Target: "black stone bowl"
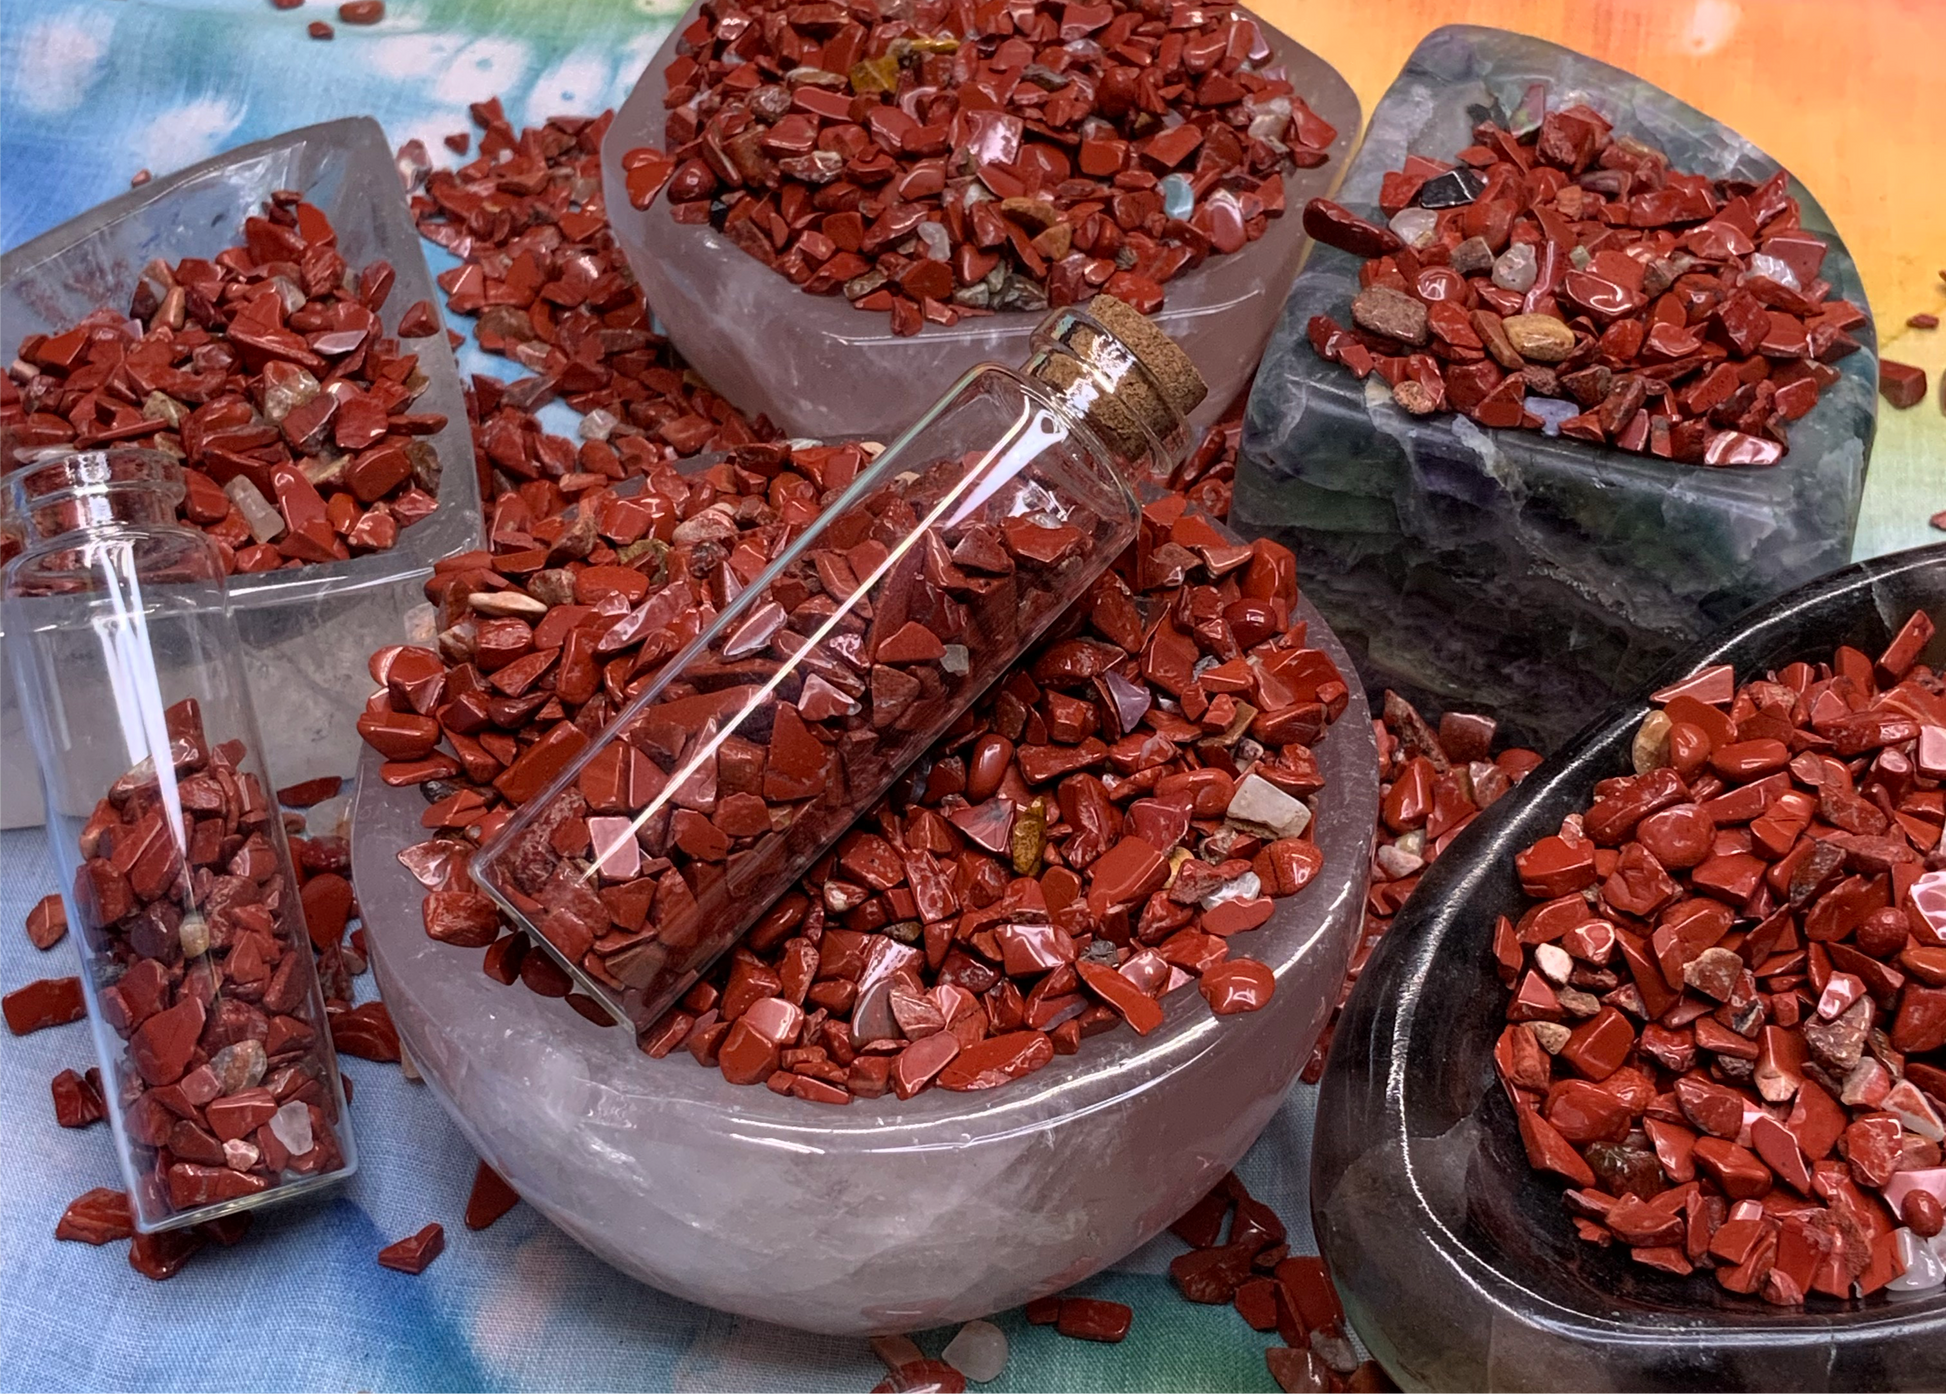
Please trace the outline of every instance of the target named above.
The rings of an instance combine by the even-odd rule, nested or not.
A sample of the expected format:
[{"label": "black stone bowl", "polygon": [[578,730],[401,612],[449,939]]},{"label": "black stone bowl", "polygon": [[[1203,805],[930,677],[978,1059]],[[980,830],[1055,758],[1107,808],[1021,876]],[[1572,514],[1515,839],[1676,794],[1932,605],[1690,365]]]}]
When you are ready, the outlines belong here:
[{"label": "black stone bowl", "polygon": [[1946,656],[1946,544],[1904,552],[1842,569],[1746,614],[1588,728],[1476,821],[1427,872],[1364,971],[1338,1025],[1318,1109],[1311,1184],[1315,1230],[1354,1328],[1404,1389],[1938,1389],[1946,1386],[1946,1289],[1842,1301],[1814,1296],[1802,1309],[1780,1309],[1726,1292],[1705,1272],[1682,1279],[1635,1264],[1618,1246],[1603,1250],[1577,1240],[1560,1200],[1561,1183],[1530,1170],[1504,1092],[1495,1086],[1490,1051],[1504,1024],[1505,990],[1490,965],[1494,919],[1526,904],[1513,871],[1514,854],[1590,803],[1596,781],[1629,771],[1631,738],[1648,710],[1647,693],[1706,664],[1733,663],[1740,679],[1802,659],[1826,658],[1842,643],[1876,655],[1914,608],[1926,608],[1943,632],[1921,659],[1938,667]]}]

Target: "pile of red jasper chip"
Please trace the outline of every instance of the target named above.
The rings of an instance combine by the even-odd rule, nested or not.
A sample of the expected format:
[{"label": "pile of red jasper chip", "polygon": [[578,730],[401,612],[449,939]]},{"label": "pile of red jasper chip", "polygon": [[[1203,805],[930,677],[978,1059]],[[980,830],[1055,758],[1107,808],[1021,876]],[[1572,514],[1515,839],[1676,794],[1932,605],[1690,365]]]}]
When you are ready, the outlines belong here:
[{"label": "pile of red jasper chip", "polygon": [[[563,957],[606,987],[625,1018],[646,1027],[698,962],[715,958],[796,878],[809,854],[830,840],[832,819],[853,815],[929,745],[935,733],[1009,658],[1068,607],[1109,524],[1084,498],[1054,516],[1008,512],[1044,501],[1044,486],[1017,474],[986,504],[935,523],[985,460],[979,452],[937,459],[817,519],[818,543],[757,591],[738,595],[743,617],[686,660],[658,696],[597,750],[572,787],[533,813],[488,874]],[[738,537],[710,597],[658,589],[636,616],[626,615],[649,581],[626,571],[613,580],[630,588],[626,601],[578,618],[567,639],[591,655],[603,637],[671,628],[689,638],[710,601],[752,585],[801,533],[807,506]],[[1076,763],[1062,747],[1094,733],[1065,731],[1021,762],[1044,780]],[[513,654],[512,647],[478,658],[500,682],[509,659],[540,675],[555,661],[550,653]],[[852,876],[881,891],[908,881],[890,851]],[[824,483],[854,476],[867,455],[855,445],[824,456]],[[923,871],[910,872],[927,921],[949,912]],[[738,461],[760,471],[787,467],[783,452],[745,449]],[[1005,843],[1012,819],[982,829],[987,843]],[[577,599],[597,583],[586,571],[577,580]],[[909,847],[922,864],[935,848]],[[671,787],[700,751],[703,762]]]},{"label": "pile of red jasper chip", "polygon": [[1659,694],[1633,745],[1634,773],[1601,781],[1592,806],[1515,857],[1522,889],[1538,903],[1495,927],[1492,954],[1512,994],[1494,1059],[1532,1165],[1570,1181],[1564,1200],[1582,1239],[1626,1245],[1636,1262],[1682,1276],[1706,1268],[1724,1288],[1781,1305],[1874,1292],[1902,1274],[1898,1225],[1935,1225],[1946,1175],[1941,1159],[1946,1059],[1946,683],[1915,660],[1934,633],[1925,612],[1915,612],[1877,660],[1842,646],[1828,665],[1799,662],[1739,686],[1729,667],[1707,668]]},{"label": "pile of red jasper chip", "polygon": [[[1159,996],[1197,976],[1216,1011],[1255,1010],[1274,987],[1263,965],[1229,959],[1226,937],[1263,924],[1274,896],[1296,893],[1321,866],[1300,801],[1323,787],[1310,747],[1348,699],[1343,679],[1288,618],[1297,594],[1291,556],[1273,544],[1233,545],[1172,494],[1145,509],[1142,542],[891,798],[885,802],[641,1042],[656,1057],[682,1047],[735,1080],[830,1103],[927,1087],[987,1088],[1036,1069],[1123,1018],[1147,1032],[1163,1019]],[[400,854],[429,891],[423,915],[432,938],[486,950],[485,969],[608,1020],[554,961],[504,929],[498,909],[465,875],[472,851],[555,775],[721,602],[739,549],[804,527],[864,463],[859,447],[747,447],[695,477],[658,465],[632,499],[587,479],[570,513],[552,481],[534,481],[495,505],[493,552],[442,561],[427,589],[441,611],[440,651],[395,645],[373,656],[378,692],[359,723],[388,783],[427,786],[429,840]],[[1251,812],[1290,820],[1283,837],[1237,826]],[[614,910],[603,896],[601,933],[626,940]]]},{"label": "pile of red jasper chip", "polygon": [[1516,746],[1493,754],[1498,722],[1484,715],[1450,712],[1442,715],[1436,730],[1403,698],[1389,690],[1373,723],[1379,758],[1381,796],[1361,935],[1332,1013],[1300,1078],[1313,1085],[1321,1079],[1339,1013],[1392,919],[1415,890],[1423,869],[1436,859],[1473,818],[1500,799],[1542,760],[1537,752]]},{"label": "pile of red jasper chip", "polygon": [[[349,847],[342,835],[303,836],[307,820],[298,812],[282,814],[308,936],[325,997],[325,1014],[337,1052],[380,1061],[400,1062],[399,1042],[382,1003],[373,1001],[353,1009],[351,977],[365,971],[361,930],[345,931],[359,911],[348,877]],[[128,1261],[139,1272],[157,1281],[171,1277],[211,1239],[227,1247],[238,1242],[250,1226],[250,1211],[150,1235],[136,1235],[126,1192],[99,1187],[77,1198],[61,1217],[54,1237],[97,1244],[133,1238]],[[86,1014],[78,977],[34,982],[6,997],[8,1025],[18,1033],[82,1020]],[[107,1118],[99,1071],[91,1067],[82,1074],[67,1069],[54,1077],[52,1091],[57,1123],[82,1129]],[[469,1227],[484,1227],[518,1199],[483,1166],[468,1213]],[[264,1067],[275,1081],[237,1096],[247,1103],[266,1090],[284,1102],[322,1087],[296,1079],[290,1066],[264,1053]],[[57,921],[65,929],[60,897],[50,895],[29,912],[26,932],[38,948],[49,948],[61,937],[48,927]],[[333,776],[277,791],[277,800],[288,808],[303,807],[334,795],[341,781]],[[173,1086],[148,1090],[144,1097],[171,1107],[201,1090],[201,1070],[190,1070]],[[238,833],[225,836],[258,857],[267,823],[252,811],[247,820],[255,825],[249,837],[240,837],[246,818],[239,816]],[[243,1013],[209,1012],[198,1052],[203,1054],[223,1023]],[[240,948],[233,942],[226,950],[212,946],[207,957],[224,973]],[[166,922],[170,912],[156,904],[139,911],[137,921]],[[228,977],[222,985],[241,1006],[249,1007],[251,986],[238,990]],[[253,1067],[257,1052],[233,1041],[231,1057]],[[233,766],[233,749],[219,748],[210,755]],[[224,1050],[221,1044],[206,1063],[213,1074]],[[208,1111],[185,1121],[204,1131]],[[490,1188],[505,1194],[490,1197],[476,1220],[483,1193]],[[294,973],[282,965],[294,961],[287,952],[278,960],[277,971]],[[346,1101],[353,1094],[350,1077],[342,1078]],[[178,981],[186,976],[178,964],[167,976]],[[112,868],[115,854],[112,834],[106,855]],[[275,970],[263,990],[276,991]],[[133,973],[142,974],[141,962],[131,958]],[[307,1104],[307,1113],[315,1123],[318,1114]],[[245,919],[257,918],[246,905]]]},{"label": "pile of red jasper chip", "polygon": [[667,73],[667,153],[643,147],[624,156],[630,200],[643,209],[663,187],[676,222],[708,225],[809,294],[844,294],[857,309],[888,312],[897,335],[996,311],[1038,311],[1079,302],[1103,289],[1148,314],[1160,308],[1172,277],[1253,242],[1284,208],[1283,168],[1321,165],[1336,134],[1293,90],[1257,22],[1235,6],[1171,0],[1055,4],[1045,0],[920,0],[904,14],[793,0],[710,0],[687,28]]},{"label": "pile of red jasper chip", "polygon": [[[474,338],[482,350],[511,358],[532,375],[512,383],[475,375],[468,399],[484,500],[495,499],[494,470],[511,482],[587,474],[618,481],[658,461],[751,443],[775,435],[762,421],[747,423],[729,404],[696,379],[651,328],[647,308],[607,224],[598,153],[613,112],[592,119],[561,116],[515,133],[497,98],[468,108],[482,130],[476,159],[454,171],[432,170],[422,143],[409,142],[397,157],[420,234],[464,263],[437,276],[451,313],[475,317]],[[583,415],[580,444],[544,432],[531,414],[556,397]]]},{"label": "pile of red jasper chip", "polygon": [[[83,861],[73,894],[89,949],[112,960],[113,981],[97,994],[104,1020],[126,1043],[126,1067],[113,1084],[128,1141],[151,1171],[157,1205],[180,1212],[259,1194],[291,1179],[328,1173],[344,1165],[334,1130],[338,1108],[311,985],[311,950],[293,886],[268,832],[277,814],[254,774],[237,768],[242,743],[207,744],[196,702],[184,699],[164,712],[174,770],[175,809],[146,762],[115,781],[79,835]],[[178,816],[186,823],[187,850],[180,848],[170,827]]]},{"label": "pile of red jasper chip", "polygon": [[[1253,1198],[1232,1172],[1171,1226],[1171,1233],[1192,1247],[1170,1262],[1170,1277],[1184,1298],[1195,1303],[1231,1304],[1255,1332],[1277,1331],[1285,1345],[1265,1348],[1266,1363],[1280,1388],[1286,1391],[1376,1391],[1396,1388],[1376,1361],[1361,1361],[1345,1329],[1344,1311],[1322,1258],[1290,1255],[1283,1222],[1270,1207]],[[1034,1320],[1034,1304],[1029,1303],[1028,1318]]]},{"label": "pile of red jasper chip", "polygon": [[1192,506],[1218,521],[1227,519],[1232,502],[1237,461],[1243,427],[1243,417],[1251,385],[1247,383],[1219,421],[1210,427],[1196,447],[1171,473],[1166,486],[1171,491],[1184,495]]},{"label": "pile of red jasper chip", "polygon": [[[447,425],[444,415],[409,410],[428,383],[416,356],[385,335],[378,315],[395,281],[394,269],[381,259],[355,271],[346,264],[326,216],[294,191],[279,191],[244,226],[244,242],[209,258],[145,266],[126,316],[103,308],[61,334],[27,336],[0,387],[0,468],[11,469],[37,451],[125,445],[160,450],[181,462],[186,492],[177,515],[213,537],[229,574],[336,561],[393,547],[401,530],[436,510],[440,463],[427,438]],[[421,302],[401,317],[400,334],[421,337],[438,332],[430,306]]]},{"label": "pile of red jasper chip", "polygon": [[1802,229],[1785,173],[1754,185],[1674,172],[1665,154],[1629,136],[1615,136],[1610,121],[1583,104],[1547,111],[1545,84],[1530,89],[1508,128],[1484,121],[1453,165],[1416,155],[1384,178],[1379,206],[1391,223],[1381,227],[1323,199],[1306,205],[1304,228],[1317,241],[1366,258],[1348,329],[1322,314],[1307,325],[1313,350],[1364,378],[1377,370],[1401,408],[1417,416],[1455,410],[1488,427],[1535,429],[1691,464],[1773,466],[1786,454],[1788,424],[1804,416],[1839,375],[1830,365],[1860,347],[1849,332],[1869,322],[1862,307],[1829,296],[1823,239]]}]

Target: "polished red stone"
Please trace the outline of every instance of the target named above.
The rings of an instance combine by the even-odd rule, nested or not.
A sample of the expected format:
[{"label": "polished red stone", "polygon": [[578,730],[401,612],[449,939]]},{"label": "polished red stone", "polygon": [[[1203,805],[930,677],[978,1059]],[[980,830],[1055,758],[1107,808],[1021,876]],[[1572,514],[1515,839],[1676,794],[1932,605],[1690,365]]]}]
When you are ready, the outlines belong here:
[{"label": "polished red stone", "polygon": [[1275,977],[1267,965],[1247,959],[1230,959],[1205,971],[1198,986],[1215,1014],[1224,1015],[1255,1011],[1267,1005],[1275,989]]},{"label": "polished red stone", "polygon": [[40,979],[6,994],[0,1001],[0,1007],[11,1033],[21,1035],[82,1019],[87,1014],[79,978],[70,976],[56,979]]},{"label": "polished red stone", "polygon": [[464,1212],[464,1221],[468,1229],[478,1230],[487,1228],[518,1204],[521,1198],[498,1174],[483,1161],[478,1164],[475,1177]]},{"label": "polished red stone", "polygon": [[67,933],[67,921],[64,903],[58,894],[50,894],[38,901],[25,918],[27,936],[37,949],[48,950]]},{"label": "polished red stone", "polygon": [[1924,369],[1882,358],[1879,364],[1879,389],[1882,396],[1896,408],[1907,409],[1924,400],[1927,392],[1927,381]]},{"label": "polished red stone", "polygon": [[1060,1301],[1055,1327],[1060,1334],[1068,1337],[1107,1343],[1118,1343],[1126,1338],[1132,1325],[1133,1310],[1125,1304],[1099,1299],[1063,1297]]},{"label": "polished red stone", "polygon": [[60,1126],[68,1128],[83,1128],[106,1118],[106,1104],[101,1091],[101,1081],[98,1069],[90,1067],[84,1076],[72,1070],[64,1070],[52,1080],[51,1089],[56,1119]]},{"label": "polished red stone", "polygon": [[54,1235],[57,1240],[72,1240],[97,1245],[132,1237],[135,1233],[133,1216],[126,1192],[105,1188],[94,1188],[70,1203],[57,1224]]},{"label": "polished red stone", "polygon": [[443,1252],[445,1241],[443,1226],[433,1221],[414,1234],[384,1247],[378,1252],[377,1261],[381,1266],[412,1275],[420,1274]]}]

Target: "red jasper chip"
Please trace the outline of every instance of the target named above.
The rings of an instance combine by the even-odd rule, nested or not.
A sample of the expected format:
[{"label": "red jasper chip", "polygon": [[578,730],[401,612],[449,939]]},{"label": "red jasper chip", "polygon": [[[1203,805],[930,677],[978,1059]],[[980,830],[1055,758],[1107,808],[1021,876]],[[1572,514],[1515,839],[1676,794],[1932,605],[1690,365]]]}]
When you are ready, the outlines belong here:
[{"label": "red jasper chip", "polygon": [[341,22],[353,25],[371,25],[379,23],[385,16],[386,8],[383,0],[347,0],[338,7],[338,16]]},{"label": "red jasper chip", "polygon": [[132,1237],[135,1233],[133,1217],[126,1192],[107,1188],[94,1188],[73,1201],[64,1212],[55,1230],[56,1240],[72,1240],[97,1245]]},{"label": "red jasper chip", "polygon": [[335,1006],[327,1002],[327,1015],[333,1044],[340,1053],[384,1063],[396,1063],[402,1058],[398,1034],[382,1001],[373,1001],[354,1007]]},{"label": "red jasper chip", "polygon": [[11,1033],[19,1035],[80,1020],[87,1014],[79,977],[39,979],[0,998],[0,1007]]},{"label": "red jasper chip", "polygon": [[1130,1307],[1121,1303],[1099,1299],[1063,1297],[1060,1302],[1054,1326],[1059,1334],[1073,1338],[1106,1343],[1118,1343],[1125,1339],[1132,1325],[1133,1313]]},{"label": "red jasper chip", "polygon": [[435,1222],[430,1223],[414,1234],[382,1248],[377,1255],[379,1265],[397,1271],[414,1275],[420,1274],[443,1252],[445,1241],[443,1226]]},{"label": "red jasper chip", "polygon": [[[1926,733],[1946,730],[1946,680],[1919,660],[1935,633],[1929,616],[1915,612],[1876,657],[1851,649],[1742,680],[1719,665],[1661,691],[1631,748],[1632,767],[1596,785],[1593,805],[1515,857],[1524,890],[1547,898],[1495,935],[1496,968],[1516,989],[1494,1061],[1532,1165],[1570,1180],[1566,1208],[1584,1240],[1626,1244],[1634,1261],[1681,1276],[1705,1268],[1728,1290],[1791,1307],[1813,1295],[1867,1295],[1897,1276],[1895,1262],[1875,1258],[1903,1214],[1893,1206],[1895,1177],[1939,1166],[1946,1084],[1946,952],[1946,872],[1934,869],[1946,808],[1946,745]],[[1564,850],[1593,849],[1596,881],[1570,887]]]},{"label": "red jasper chip", "polygon": [[201,1226],[133,1235],[128,1257],[129,1264],[137,1272],[153,1281],[164,1281],[174,1276],[203,1247],[206,1240]]},{"label": "red jasper chip", "polygon": [[[1227,5],[1187,9],[1167,18],[1121,0],[1081,7],[1033,0],[994,23],[956,23],[936,37],[896,33],[861,15],[765,0],[745,12],[701,12],[667,72],[668,150],[634,149],[622,156],[630,203],[644,209],[660,192],[674,221],[709,227],[810,294],[843,295],[859,310],[888,312],[896,335],[972,316],[1077,303],[1101,287],[1147,314],[1162,307],[1169,281],[1210,257],[1239,252],[1284,211],[1284,172],[1323,164],[1336,134],[1293,90],[1254,20]],[[835,83],[778,83],[775,74],[820,65]]]},{"label": "red jasper chip", "polygon": [[333,775],[319,777],[281,788],[277,792],[278,802],[284,807],[301,809],[308,808],[337,796],[343,785],[342,776]]},{"label": "red jasper chip", "polygon": [[57,1123],[64,1128],[83,1128],[106,1118],[106,1105],[102,1094],[100,1073],[97,1068],[89,1067],[83,1075],[71,1069],[60,1072],[51,1082],[51,1091]]},{"label": "red jasper chip", "polygon": [[482,1161],[478,1166],[465,1211],[465,1223],[469,1229],[478,1230],[487,1228],[518,1204],[521,1198],[501,1176]]},{"label": "red jasper chip", "polygon": [[1896,408],[1906,409],[1921,403],[1927,395],[1927,377],[1923,368],[1890,360],[1880,359],[1879,390],[1884,399]]},{"label": "red jasper chip", "polygon": [[[349,269],[324,213],[298,195],[278,195],[243,223],[242,242],[208,259],[153,260],[140,273],[126,310],[103,308],[62,333],[24,339],[0,414],[37,424],[26,433],[10,425],[1,470],[26,446],[131,444],[167,451],[184,465],[185,494],[178,517],[211,535],[229,572],[244,573],[338,561],[394,545],[398,531],[434,511],[441,463],[427,437],[445,427],[445,417],[409,410],[428,382],[416,358],[387,336],[379,313],[395,273],[384,261]],[[343,8],[365,13],[377,0],[356,0]],[[112,375],[114,392],[96,390]]]},{"label": "red jasper chip", "polygon": [[[1548,92],[1540,86],[1529,94],[1538,122],[1518,133],[1484,121],[1456,165],[1416,155],[1384,179],[1378,200],[1385,227],[1327,200],[1313,200],[1303,212],[1312,238],[1363,259],[1348,328],[1327,314],[1311,317],[1306,332],[1316,354],[1366,379],[1376,372],[1397,405],[1414,416],[1458,410],[1486,427],[1529,429],[1693,465],[1767,468],[1786,455],[1790,428],[1839,377],[1833,364],[1858,349],[1865,310],[1830,294],[1823,239],[1803,229],[1783,171],[1756,187],[1674,171],[1665,156],[1632,136],[1617,136],[1609,117],[1579,103],[1544,111]],[[1924,397],[1924,374],[1881,363],[1880,388],[1898,406]]]},{"label": "red jasper chip", "polygon": [[1266,965],[1248,960],[1234,960],[1214,966],[1202,975],[1199,986],[1213,1013],[1223,1015],[1257,1011],[1267,1005],[1275,989],[1275,976]]},{"label": "red jasper chip", "polygon": [[67,931],[67,922],[64,902],[57,893],[42,897],[28,913],[25,924],[27,936],[35,947],[44,951],[60,941]]}]

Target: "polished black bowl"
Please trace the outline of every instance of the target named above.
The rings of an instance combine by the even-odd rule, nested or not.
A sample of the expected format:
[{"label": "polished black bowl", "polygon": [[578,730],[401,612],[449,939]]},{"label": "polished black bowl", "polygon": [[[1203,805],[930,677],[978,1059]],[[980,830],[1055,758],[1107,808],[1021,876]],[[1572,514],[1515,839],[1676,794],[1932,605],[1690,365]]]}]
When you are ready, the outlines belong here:
[{"label": "polished black bowl", "polygon": [[1943,632],[1922,659],[1939,667],[1946,652],[1946,544],[1906,552],[1845,568],[1757,609],[1677,661],[1633,699],[1605,715],[1472,824],[1428,871],[1365,970],[1338,1026],[1318,1108],[1311,1184],[1315,1229],[1354,1327],[1402,1387],[1453,1389],[1946,1389],[1946,1289],[1842,1301],[1815,1297],[1798,1311],[1727,1293],[1705,1273],[1681,1279],[1636,1265],[1618,1247],[1603,1250],[1577,1240],[1560,1203],[1560,1184],[1529,1169],[1504,1092],[1494,1086],[1490,1051],[1504,1024],[1505,993],[1488,951],[1494,919],[1525,906],[1513,869],[1514,852],[1556,829],[1564,814],[1587,807],[1597,780],[1630,771],[1629,748],[1653,690],[1706,664],[1733,663],[1740,678],[1851,645],[1875,656],[1914,608],[1927,609]]}]

